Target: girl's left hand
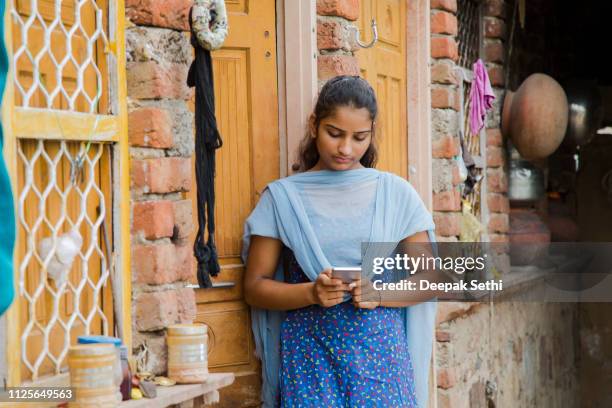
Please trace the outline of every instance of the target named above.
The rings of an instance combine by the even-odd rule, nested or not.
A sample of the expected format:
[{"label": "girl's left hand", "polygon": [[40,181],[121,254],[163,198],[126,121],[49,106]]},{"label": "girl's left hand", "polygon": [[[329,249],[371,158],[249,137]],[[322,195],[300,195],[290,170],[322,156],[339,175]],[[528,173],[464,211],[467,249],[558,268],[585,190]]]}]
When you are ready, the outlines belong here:
[{"label": "girl's left hand", "polygon": [[351,283],[348,287],[352,287],[351,293],[352,297],[352,302],[355,307],[365,309],[374,309],[381,305],[381,294],[373,289],[370,282],[364,282],[363,285],[361,280],[356,280]]}]

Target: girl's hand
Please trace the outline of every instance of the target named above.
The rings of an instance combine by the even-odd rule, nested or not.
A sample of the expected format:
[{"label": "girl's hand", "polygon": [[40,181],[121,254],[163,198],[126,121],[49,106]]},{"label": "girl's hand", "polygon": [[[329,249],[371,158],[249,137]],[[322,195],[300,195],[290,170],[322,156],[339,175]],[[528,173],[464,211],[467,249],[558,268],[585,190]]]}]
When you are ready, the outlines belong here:
[{"label": "girl's hand", "polygon": [[324,307],[330,307],[342,303],[344,294],[350,290],[349,285],[345,284],[339,279],[333,279],[331,269],[327,269],[322,272],[319,275],[313,286],[313,297],[314,303]]},{"label": "girl's hand", "polygon": [[381,305],[381,296],[380,292],[373,290],[372,285],[368,282],[361,283],[363,282],[359,279],[350,284],[353,288],[351,291],[353,305],[358,308],[367,309],[374,309]]}]

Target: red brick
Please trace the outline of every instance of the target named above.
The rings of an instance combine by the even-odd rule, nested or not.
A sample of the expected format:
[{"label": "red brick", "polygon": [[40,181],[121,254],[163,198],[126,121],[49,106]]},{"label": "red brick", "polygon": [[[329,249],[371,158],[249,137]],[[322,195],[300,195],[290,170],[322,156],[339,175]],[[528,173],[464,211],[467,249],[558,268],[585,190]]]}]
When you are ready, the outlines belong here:
[{"label": "red brick", "polygon": [[450,64],[442,62],[437,62],[432,65],[431,70],[431,81],[434,83],[451,84],[456,85],[458,82],[457,78],[453,70],[453,66]]},{"label": "red brick", "polygon": [[431,58],[448,58],[453,60],[457,60],[458,56],[458,50],[457,43],[453,37],[443,36],[439,37],[435,37],[431,38]]},{"label": "red brick", "polygon": [[455,189],[452,190],[433,194],[433,207],[434,211],[459,211],[461,208],[461,200],[459,191]]},{"label": "red brick", "polygon": [[506,6],[503,0],[486,0],[484,4],[484,8],[483,12],[485,16],[492,16],[496,17],[505,18],[506,16]]},{"label": "red brick", "polygon": [[356,57],[344,55],[322,55],[318,57],[318,76],[319,80],[323,80],[340,75],[359,75],[359,65]]},{"label": "red brick", "polygon": [[193,215],[193,205],[191,200],[180,200],[174,202],[175,232],[175,236],[174,238],[182,242],[188,239],[193,231],[196,220]]},{"label": "red brick", "polygon": [[185,31],[189,31],[189,25],[188,20],[189,10],[192,4],[192,0],[126,0],[125,4],[127,16],[134,24],[167,28]]},{"label": "red brick", "polygon": [[461,230],[460,213],[445,213],[435,212],[433,217],[436,228],[436,234],[443,236],[455,236],[460,235]]},{"label": "red brick", "polygon": [[487,146],[502,146],[503,144],[503,139],[502,135],[501,130],[500,128],[488,128],[487,130],[486,128],[487,142]]},{"label": "red brick", "polygon": [[431,33],[442,34],[457,35],[457,19],[455,15],[444,11],[440,11],[438,12],[434,12],[431,16]]},{"label": "red brick", "polygon": [[464,182],[465,181],[461,179],[461,177],[458,164],[455,162],[453,162],[452,169],[452,182],[453,186],[460,184]]},{"label": "red brick", "polygon": [[134,245],[132,251],[132,262],[133,280],[137,283],[156,285],[172,283],[180,280],[177,269],[177,252],[174,244],[168,243],[167,244],[151,245]]},{"label": "red brick", "polygon": [[359,19],[359,0],[317,0],[317,15],[336,16],[343,17],[352,21]]},{"label": "red brick", "polygon": [[509,201],[508,197],[502,194],[498,193],[488,193],[487,196],[488,207],[490,212],[495,213],[509,213]]},{"label": "red brick", "polygon": [[444,136],[433,140],[432,145],[432,157],[437,158],[452,158],[459,153],[458,139],[457,139],[452,136]]},{"label": "red brick", "polygon": [[432,108],[440,108],[444,109],[448,108],[453,109],[459,112],[460,106],[460,100],[457,89],[450,87],[434,87],[431,91],[431,102]]},{"label": "red brick", "polygon": [[441,330],[436,330],[436,341],[439,342],[450,342],[451,340],[451,334],[449,331]]},{"label": "red brick", "polygon": [[128,133],[131,146],[137,146],[159,148],[170,148],[173,144],[172,121],[169,113],[162,109],[151,107],[145,107],[130,112],[128,116]]},{"label": "red brick", "polygon": [[195,271],[194,266],[196,262],[193,253],[192,242],[188,242],[183,245],[176,245],[176,253],[177,275],[180,280],[189,282],[198,280],[193,279],[195,275]]},{"label": "red brick", "polygon": [[456,384],[457,380],[455,369],[451,368],[437,368],[437,388],[447,389],[451,388]]},{"label": "red brick", "polygon": [[484,26],[484,34],[486,38],[504,38],[506,31],[506,27],[504,21],[500,19],[492,17],[485,17]]},{"label": "red brick", "polygon": [[195,318],[196,314],[196,309],[195,294],[193,289],[189,288],[181,288],[176,291],[176,294],[178,302],[178,319],[180,323],[192,323]]},{"label": "red brick", "polygon": [[132,231],[136,234],[142,231],[146,239],[156,239],[173,236],[174,223],[173,202],[165,200],[159,201],[154,201],[136,202],[133,206],[133,218]]},{"label": "red brick", "polygon": [[433,10],[435,9],[449,11],[455,13],[456,13],[457,9],[457,1],[455,0],[431,0],[430,4],[430,8]]},{"label": "red brick", "polygon": [[503,68],[499,66],[490,66],[492,67],[488,68],[488,73],[492,86],[497,87],[504,87],[505,85],[505,77]]},{"label": "red brick", "polygon": [[169,291],[151,292],[140,293],[135,299],[135,316],[134,320],[137,330],[142,331],[155,331],[164,329],[168,326],[179,322],[179,308],[177,294],[175,290],[167,290]]},{"label": "red brick", "polygon": [[487,166],[490,167],[499,167],[504,166],[505,160],[504,150],[500,147],[492,146],[488,146],[486,150]]},{"label": "red brick", "polygon": [[168,63],[160,63],[153,61],[147,61],[145,62],[129,62],[127,65],[127,76],[128,94],[131,98],[138,99],[180,99],[187,100],[191,98],[192,91],[186,84],[188,69],[188,64]]},{"label": "red brick", "polygon": [[509,219],[508,214],[492,213],[490,216],[488,227],[489,232],[493,232],[504,233],[508,232],[509,226]]},{"label": "red brick", "polygon": [[192,179],[191,158],[169,157],[162,158],[140,160],[133,160],[132,165],[132,181],[135,188],[140,189],[145,193],[166,193],[182,191],[190,191]]},{"label": "red brick", "polygon": [[505,60],[505,48],[502,42],[498,40],[488,40],[485,44],[484,50],[485,54],[485,60],[488,62],[503,63]]},{"label": "red brick", "polygon": [[502,168],[496,168],[494,169],[487,169],[487,185],[490,192],[506,193],[508,189],[508,184],[507,177]]},{"label": "red brick", "polygon": [[318,49],[330,50],[335,49],[341,49],[343,45],[343,28],[341,23],[337,20],[329,21],[325,21],[319,20],[317,23],[317,45]]}]

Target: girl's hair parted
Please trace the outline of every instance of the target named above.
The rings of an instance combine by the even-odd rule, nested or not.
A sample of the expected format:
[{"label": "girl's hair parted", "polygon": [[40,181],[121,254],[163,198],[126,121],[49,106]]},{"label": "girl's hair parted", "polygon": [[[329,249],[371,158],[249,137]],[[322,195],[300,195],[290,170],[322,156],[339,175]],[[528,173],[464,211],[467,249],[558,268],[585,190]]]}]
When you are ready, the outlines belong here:
[{"label": "girl's hair parted", "polygon": [[374,167],[378,159],[375,133],[378,107],[375,92],[366,80],[358,76],[351,76],[343,75],[332,78],[325,83],[320,92],[313,112],[310,117],[307,131],[299,146],[297,160],[292,167],[293,171],[302,172],[314,167],[319,159],[319,153],[316,146],[316,133],[322,120],[333,114],[338,107],[344,106],[359,109],[364,108],[368,110],[372,124],[372,137],[370,145],[359,162],[365,167]]}]

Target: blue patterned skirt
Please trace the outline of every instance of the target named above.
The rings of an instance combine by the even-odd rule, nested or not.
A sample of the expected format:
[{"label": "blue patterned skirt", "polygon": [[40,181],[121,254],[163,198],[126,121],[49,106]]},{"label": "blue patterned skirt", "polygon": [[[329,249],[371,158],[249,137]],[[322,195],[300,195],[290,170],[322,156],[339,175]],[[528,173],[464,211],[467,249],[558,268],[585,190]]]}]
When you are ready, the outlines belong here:
[{"label": "blue patterned skirt", "polygon": [[[357,309],[349,301],[329,308],[325,308],[315,305],[287,312],[281,328],[280,406],[288,407],[416,407],[413,370],[406,344],[406,338],[399,308],[380,307],[373,310]],[[295,283],[309,281],[294,259],[289,268],[288,282]]]}]

